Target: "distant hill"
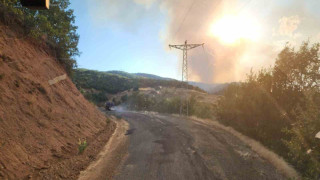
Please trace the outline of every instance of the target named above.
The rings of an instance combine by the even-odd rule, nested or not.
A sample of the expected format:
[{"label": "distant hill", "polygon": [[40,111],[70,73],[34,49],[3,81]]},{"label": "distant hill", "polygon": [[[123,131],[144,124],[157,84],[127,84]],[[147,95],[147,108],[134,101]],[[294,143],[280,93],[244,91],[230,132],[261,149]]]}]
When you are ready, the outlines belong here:
[{"label": "distant hill", "polygon": [[129,73],[122,71],[118,71],[112,70],[114,71],[106,71],[106,73],[108,73],[118,75],[129,78],[145,78],[149,79],[164,80],[174,80],[176,79],[167,78],[151,74],[143,73]]},{"label": "distant hill", "polygon": [[[136,78],[140,77],[134,74],[130,73],[129,73],[122,71],[118,71],[112,70],[114,71],[104,71],[106,72],[101,71],[97,71],[95,72],[106,73],[117,75],[124,77],[131,78]],[[84,70],[88,70],[86,69],[81,69]]]},{"label": "distant hill", "polygon": [[197,82],[189,82],[189,84],[200,88],[205,91],[209,93],[214,94],[219,93],[221,91],[231,83],[213,83],[213,84]]},{"label": "distant hill", "polygon": [[[161,86],[166,87],[173,87],[175,88],[186,87],[186,83],[176,80],[168,78],[163,78],[159,76],[149,74],[139,73],[133,74],[121,71],[107,71],[103,72],[99,71],[84,69],[76,69],[74,72],[73,81],[76,85],[78,89],[82,92],[87,99],[97,104],[103,102],[104,102],[108,99],[107,96],[109,94],[114,94],[128,90],[132,89],[136,90],[139,88],[151,87],[154,88]],[[197,87],[191,85],[187,88],[202,92],[204,92],[203,90]]]},{"label": "distant hill", "polygon": [[161,77],[156,75],[143,73],[135,73],[133,74],[139,77],[147,78],[151,79],[164,80],[176,80],[174,79]]}]

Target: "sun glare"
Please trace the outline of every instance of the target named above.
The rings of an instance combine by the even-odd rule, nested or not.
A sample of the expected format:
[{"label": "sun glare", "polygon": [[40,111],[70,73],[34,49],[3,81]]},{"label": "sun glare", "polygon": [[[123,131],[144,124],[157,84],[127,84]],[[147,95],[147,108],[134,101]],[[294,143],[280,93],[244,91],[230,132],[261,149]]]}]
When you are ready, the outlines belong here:
[{"label": "sun glare", "polygon": [[211,35],[212,35],[218,38],[224,43],[228,44],[232,44],[242,39],[244,39],[254,41],[258,39],[260,34],[259,33],[259,25],[252,19],[248,17],[230,16],[225,16],[215,22],[211,27],[210,31]]}]

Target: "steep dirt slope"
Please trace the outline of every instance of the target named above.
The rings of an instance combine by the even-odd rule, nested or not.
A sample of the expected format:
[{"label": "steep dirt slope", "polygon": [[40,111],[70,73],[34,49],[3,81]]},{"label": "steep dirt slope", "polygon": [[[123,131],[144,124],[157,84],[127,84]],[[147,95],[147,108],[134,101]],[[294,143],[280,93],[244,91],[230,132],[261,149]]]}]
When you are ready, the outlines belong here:
[{"label": "steep dirt slope", "polygon": [[[98,111],[91,103],[87,102],[81,94],[76,88],[69,78],[50,86],[47,81],[66,73],[63,69],[51,54],[53,54],[46,46],[35,45],[24,39],[17,39],[20,35],[0,24],[0,179],[15,179],[30,178],[53,179],[63,178],[68,179],[72,179],[76,178],[80,170],[83,170],[105,144],[112,133],[115,127],[114,123],[107,120],[105,116]],[[88,142],[88,147],[82,155],[78,155],[78,138],[86,138]]]}]

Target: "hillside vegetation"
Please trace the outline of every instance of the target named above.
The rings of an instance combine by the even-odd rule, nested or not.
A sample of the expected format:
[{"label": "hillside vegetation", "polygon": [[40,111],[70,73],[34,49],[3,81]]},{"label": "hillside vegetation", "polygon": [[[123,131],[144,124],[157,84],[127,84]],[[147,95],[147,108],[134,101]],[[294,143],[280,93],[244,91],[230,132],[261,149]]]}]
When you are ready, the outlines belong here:
[{"label": "hillside vegetation", "polygon": [[210,83],[194,82],[190,81],[192,82],[189,82],[189,84],[200,88],[211,94],[217,94],[221,95],[222,91],[229,85],[233,83]]},{"label": "hillside vegetation", "polygon": [[35,44],[45,44],[50,47],[50,51],[53,51],[52,55],[62,64],[67,72],[71,75],[73,67],[76,67],[76,62],[74,58],[80,54],[78,47],[79,36],[76,32],[77,28],[74,24],[75,20],[72,9],[68,8],[70,4],[69,0],[50,0],[50,3],[55,5],[50,7],[50,11],[37,11],[21,7],[20,0],[0,0],[0,21],[6,26],[19,31],[18,35],[13,38],[20,39],[32,39]]},{"label": "hillside vegetation", "polygon": [[217,114],[219,121],[226,125],[230,126],[247,135],[258,140],[285,158],[299,170],[304,177],[308,179],[320,179],[320,140],[314,137],[320,130],[320,61],[319,50],[320,44],[311,44],[305,41],[298,50],[287,46],[280,52],[274,66],[269,69],[263,69],[256,73],[252,72],[249,74],[245,82],[228,86],[224,92],[223,97],[219,100],[217,108]]},{"label": "hillside vegetation", "polygon": [[117,102],[120,104],[120,108],[124,108],[129,110],[142,111],[150,111],[163,113],[174,114],[180,114],[180,105],[182,100],[182,113],[186,115],[187,103],[188,100],[189,116],[196,116],[202,118],[212,118],[214,115],[214,109],[219,96],[206,93],[194,90],[189,90],[181,88],[167,87],[157,87],[155,88],[139,88],[139,91],[127,91],[111,96]]},{"label": "hillside vegetation", "polygon": [[[76,69],[74,73],[73,81],[77,87],[84,95],[88,100],[97,104],[101,104],[108,100],[108,94],[114,94],[119,93],[124,91],[132,89],[136,91],[140,88],[149,87],[155,88],[160,86],[165,87],[176,87],[174,88],[182,87],[186,87],[186,84],[176,80],[171,80],[152,75],[142,74],[132,74],[120,71],[111,71],[105,72],[83,69]],[[189,85],[188,84],[189,89],[194,90],[201,92],[205,92],[199,88]]]}]

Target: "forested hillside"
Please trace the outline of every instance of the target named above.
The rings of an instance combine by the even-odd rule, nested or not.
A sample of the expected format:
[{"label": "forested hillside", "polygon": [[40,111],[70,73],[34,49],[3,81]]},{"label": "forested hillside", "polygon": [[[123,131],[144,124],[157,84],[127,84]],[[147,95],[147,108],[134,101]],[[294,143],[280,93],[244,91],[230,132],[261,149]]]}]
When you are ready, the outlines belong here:
[{"label": "forested hillside", "polygon": [[[131,89],[138,90],[139,88],[152,87],[154,88],[159,86],[180,88],[181,87],[187,87],[186,84],[176,80],[168,80],[156,78],[147,78],[144,73],[142,77],[138,74],[132,74],[120,71],[113,71],[103,72],[91,70],[83,69],[76,69],[74,72],[73,81],[76,85],[79,90],[84,94],[87,99],[95,103],[99,103],[104,102],[108,99],[106,95],[109,94],[114,94]],[[200,88],[192,86],[193,85],[188,85],[189,89],[195,90],[203,92]],[[150,77],[156,77],[154,76],[147,76]]]}]

